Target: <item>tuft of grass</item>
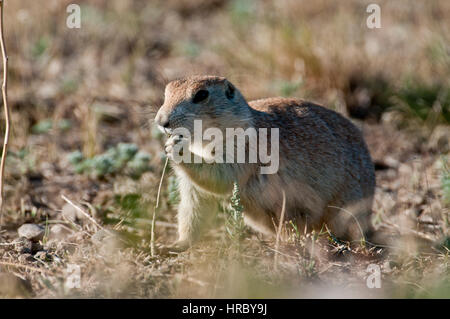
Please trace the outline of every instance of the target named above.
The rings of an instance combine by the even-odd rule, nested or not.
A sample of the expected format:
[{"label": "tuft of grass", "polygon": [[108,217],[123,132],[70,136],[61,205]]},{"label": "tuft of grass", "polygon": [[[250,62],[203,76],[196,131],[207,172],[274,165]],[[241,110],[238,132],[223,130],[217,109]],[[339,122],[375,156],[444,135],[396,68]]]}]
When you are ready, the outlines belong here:
[{"label": "tuft of grass", "polygon": [[145,217],[148,213],[146,208],[142,204],[142,198],[140,194],[134,193],[122,195],[115,195],[114,199],[115,201],[116,207],[123,211],[128,212],[132,218],[141,218]]},{"label": "tuft of grass", "polygon": [[10,167],[10,171],[22,175],[32,172],[36,169],[36,158],[35,154],[26,148],[21,148],[16,152],[12,150],[8,152],[7,160]]},{"label": "tuft of grass", "polygon": [[399,104],[398,110],[404,115],[405,120],[412,119],[417,119],[422,123],[433,127],[438,124],[450,124],[450,89],[440,84],[428,84],[416,81],[408,81],[404,87],[398,90],[394,97]]}]

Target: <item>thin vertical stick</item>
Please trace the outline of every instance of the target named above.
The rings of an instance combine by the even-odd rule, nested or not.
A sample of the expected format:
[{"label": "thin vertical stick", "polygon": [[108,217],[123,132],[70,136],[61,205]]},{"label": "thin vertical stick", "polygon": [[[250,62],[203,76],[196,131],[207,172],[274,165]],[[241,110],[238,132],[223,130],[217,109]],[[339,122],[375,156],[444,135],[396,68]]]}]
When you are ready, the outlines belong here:
[{"label": "thin vertical stick", "polygon": [[4,171],[7,152],[10,132],[10,113],[8,104],[7,91],[7,85],[8,63],[8,58],[4,41],[4,34],[3,29],[4,20],[3,15],[5,0],[0,0],[0,42],[3,60],[3,79],[2,88],[3,102],[5,114],[5,133],[2,153],[0,167],[0,228],[3,224],[3,204],[4,200],[3,196],[4,190]]},{"label": "thin vertical stick", "polygon": [[150,243],[151,249],[151,256],[154,257],[156,253],[155,250],[155,223],[157,210],[159,206],[159,202],[162,184],[164,176],[168,163],[169,158],[167,156],[166,160],[162,173],[162,174],[159,185],[157,195],[156,202],[153,213],[151,227],[151,239]]},{"label": "thin vertical stick", "polygon": [[275,250],[274,263],[274,267],[276,271],[278,268],[278,255],[279,243],[281,235],[282,228],[284,223],[284,219],[286,206],[286,197],[285,192],[286,191],[282,190],[283,199],[282,206],[281,214],[279,223],[276,236]]}]

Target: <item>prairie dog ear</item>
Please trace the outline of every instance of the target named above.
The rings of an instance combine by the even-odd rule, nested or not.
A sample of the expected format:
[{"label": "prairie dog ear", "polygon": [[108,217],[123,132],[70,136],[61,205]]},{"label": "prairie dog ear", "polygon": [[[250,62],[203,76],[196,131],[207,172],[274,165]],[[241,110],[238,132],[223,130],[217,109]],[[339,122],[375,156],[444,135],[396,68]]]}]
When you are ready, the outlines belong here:
[{"label": "prairie dog ear", "polygon": [[225,86],[225,97],[226,95],[227,99],[232,100],[234,98],[235,94],[235,88],[230,82],[226,81]]}]

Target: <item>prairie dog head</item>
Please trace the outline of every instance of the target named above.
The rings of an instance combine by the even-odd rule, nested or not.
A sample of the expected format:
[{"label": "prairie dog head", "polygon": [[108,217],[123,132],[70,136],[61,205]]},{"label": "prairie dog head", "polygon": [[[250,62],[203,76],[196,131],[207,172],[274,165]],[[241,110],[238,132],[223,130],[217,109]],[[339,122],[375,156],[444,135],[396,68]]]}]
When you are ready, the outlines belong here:
[{"label": "prairie dog head", "polygon": [[194,120],[202,120],[203,129],[214,127],[221,129],[228,127],[247,127],[251,124],[250,113],[250,109],[245,99],[242,95],[228,80],[223,77],[213,76],[194,76],[176,80],[168,83],[165,89],[165,96],[163,105],[160,108],[156,116],[155,121],[158,126],[164,133],[169,134],[175,129],[182,127],[193,133],[194,125]]}]

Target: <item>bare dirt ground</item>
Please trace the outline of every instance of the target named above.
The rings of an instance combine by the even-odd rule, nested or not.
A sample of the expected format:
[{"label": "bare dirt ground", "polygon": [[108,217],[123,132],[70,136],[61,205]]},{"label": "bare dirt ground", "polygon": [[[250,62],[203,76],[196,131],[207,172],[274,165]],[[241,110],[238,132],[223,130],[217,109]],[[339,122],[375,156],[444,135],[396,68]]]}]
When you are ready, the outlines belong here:
[{"label": "bare dirt ground", "polygon": [[[386,297],[391,298],[450,297],[449,232],[450,177],[448,155],[450,147],[450,47],[449,43],[450,5],[445,1],[408,4],[381,1],[383,29],[372,30],[365,27],[367,1],[349,1],[345,8],[330,1],[316,1],[312,4],[289,1],[171,1],[91,0],[81,2],[82,24],[80,29],[66,28],[66,7],[72,1],[21,1],[8,2],[5,25],[10,61],[9,93],[12,110],[12,140],[6,168],[5,204],[0,231],[0,295],[37,298],[72,297],[148,298],[219,298]],[[163,88],[168,79],[190,74],[219,74],[227,77],[238,86],[248,99],[279,95],[303,97],[323,104],[353,118],[364,134],[376,167],[377,185],[372,219],[377,228],[396,235],[390,248],[351,247],[334,240],[327,232],[307,233],[286,227],[280,247],[245,228],[238,241],[227,235],[228,215],[222,211],[201,243],[179,255],[150,255],[150,223],[164,161],[163,148],[164,139],[152,126],[152,119],[163,98]],[[176,239],[176,188],[170,169],[165,179],[156,224],[157,244],[167,244]],[[38,239],[20,239],[18,230],[24,223],[42,226]],[[382,287],[378,289],[368,289],[369,265],[380,266]],[[67,285],[76,273],[80,272],[79,288]]]}]

